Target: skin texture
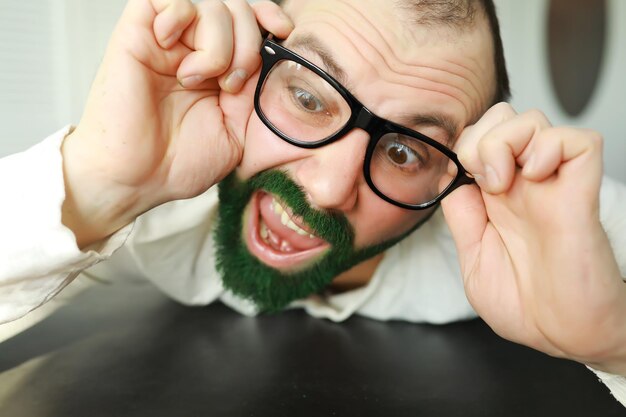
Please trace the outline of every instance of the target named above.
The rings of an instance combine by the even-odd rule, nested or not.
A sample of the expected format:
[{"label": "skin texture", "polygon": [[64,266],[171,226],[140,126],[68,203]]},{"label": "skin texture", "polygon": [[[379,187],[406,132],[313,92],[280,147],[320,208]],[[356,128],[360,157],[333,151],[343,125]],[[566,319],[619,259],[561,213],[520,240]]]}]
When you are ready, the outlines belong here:
[{"label": "skin texture", "polygon": [[[315,150],[298,149],[274,137],[252,112],[252,96],[259,62],[260,26],[292,44],[295,50],[323,67],[325,62],[309,48],[302,47],[302,38],[313,37],[345,71],[347,87],[367,106],[378,115],[411,127],[437,140],[454,142],[464,165],[477,181],[477,185],[462,187],[443,200],[444,212],[456,243],[467,296],[478,313],[502,336],[550,354],[579,361],[609,372],[626,374],[626,295],[619,269],[599,220],[598,196],[602,171],[602,139],[597,133],[581,129],[553,127],[539,110],[517,114],[507,103],[488,109],[493,93],[492,47],[485,22],[479,18],[475,27],[465,30],[403,26],[387,0],[291,0],[286,9],[296,26],[273,4],[261,3],[251,8],[243,0],[191,2],[187,0],[130,0],[109,44],[80,123],[64,143],[63,150],[67,197],[63,206],[63,222],[74,232],[81,247],[101,240],[151,208],[168,201],[196,196],[233,171],[243,181],[269,169],[280,169],[302,188],[307,202],[313,209],[341,213],[353,228],[355,249],[397,237],[414,227],[428,213],[403,211],[378,199],[362,180],[361,163],[368,136],[356,129],[337,142]],[[444,117],[457,133],[450,138],[440,124],[410,122],[418,116]]]}]

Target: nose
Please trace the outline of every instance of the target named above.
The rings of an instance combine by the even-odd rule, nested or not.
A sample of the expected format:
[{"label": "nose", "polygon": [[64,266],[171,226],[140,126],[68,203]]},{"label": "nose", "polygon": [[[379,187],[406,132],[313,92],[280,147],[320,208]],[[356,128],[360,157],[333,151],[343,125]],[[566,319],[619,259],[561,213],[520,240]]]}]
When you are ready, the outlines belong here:
[{"label": "nose", "polygon": [[302,161],[295,174],[299,183],[303,186],[313,206],[322,209],[335,210],[347,212],[357,204],[358,188],[365,183],[362,172],[369,135],[364,130],[354,129],[336,142],[311,151],[311,156]]}]

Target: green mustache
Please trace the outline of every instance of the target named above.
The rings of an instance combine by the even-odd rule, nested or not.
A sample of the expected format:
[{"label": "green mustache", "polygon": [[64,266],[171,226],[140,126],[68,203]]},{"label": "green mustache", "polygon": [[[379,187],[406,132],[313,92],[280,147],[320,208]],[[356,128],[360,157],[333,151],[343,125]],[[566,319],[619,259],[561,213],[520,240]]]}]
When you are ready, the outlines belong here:
[{"label": "green mustache", "polygon": [[[238,187],[235,193],[228,193],[229,196],[239,194],[247,204],[255,191],[262,190],[275,196],[291,208],[294,215],[302,218],[316,236],[325,240],[334,246],[352,245],[355,233],[347,218],[340,213],[325,212],[313,209],[307,201],[304,191],[288,177],[286,173],[276,170],[261,172],[246,182],[239,182],[232,175],[225,179],[220,189],[227,187]],[[226,194],[221,192],[219,201],[230,203]],[[241,206],[241,200],[237,205]]]}]

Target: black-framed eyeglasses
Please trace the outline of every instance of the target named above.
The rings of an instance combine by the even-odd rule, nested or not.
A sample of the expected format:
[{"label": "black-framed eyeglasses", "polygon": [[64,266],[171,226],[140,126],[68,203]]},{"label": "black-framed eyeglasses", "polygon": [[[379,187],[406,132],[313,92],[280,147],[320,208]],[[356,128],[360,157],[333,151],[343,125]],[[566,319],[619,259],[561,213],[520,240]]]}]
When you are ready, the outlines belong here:
[{"label": "black-framed eyeglasses", "polygon": [[[329,74],[314,64],[274,41],[271,35],[264,40],[261,48],[262,68],[256,90],[254,103],[256,112],[265,125],[278,136],[289,143],[302,148],[318,148],[338,140],[356,127],[367,132],[370,137],[363,165],[364,178],[372,190],[382,199],[401,208],[416,210],[432,207],[459,186],[473,182],[459,161],[456,154],[446,146],[420,133],[375,115]],[[450,169],[454,172],[451,181],[440,192],[439,181]]]}]

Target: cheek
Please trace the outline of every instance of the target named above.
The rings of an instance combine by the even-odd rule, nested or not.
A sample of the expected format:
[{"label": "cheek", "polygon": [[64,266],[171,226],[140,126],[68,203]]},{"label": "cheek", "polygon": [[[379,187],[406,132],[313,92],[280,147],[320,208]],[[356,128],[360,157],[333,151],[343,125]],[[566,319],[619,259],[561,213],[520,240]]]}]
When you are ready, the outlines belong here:
[{"label": "cheek", "polygon": [[236,171],[239,178],[245,180],[260,172],[268,169],[277,168],[300,157],[301,149],[289,144],[271,132],[263,123],[253,111],[248,124],[245,140],[244,150],[242,159]]},{"label": "cheek", "polygon": [[397,237],[403,234],[414,227],[414,226],[428,215],[431,211],[419,211],[405,210],[387,203],[382,200],[370,191],[366,198],[364,195],[361,199],[360,209],[352,216],[348,216],[356,232],[355,243],[356,248],[361,248],[384,242]]}]

